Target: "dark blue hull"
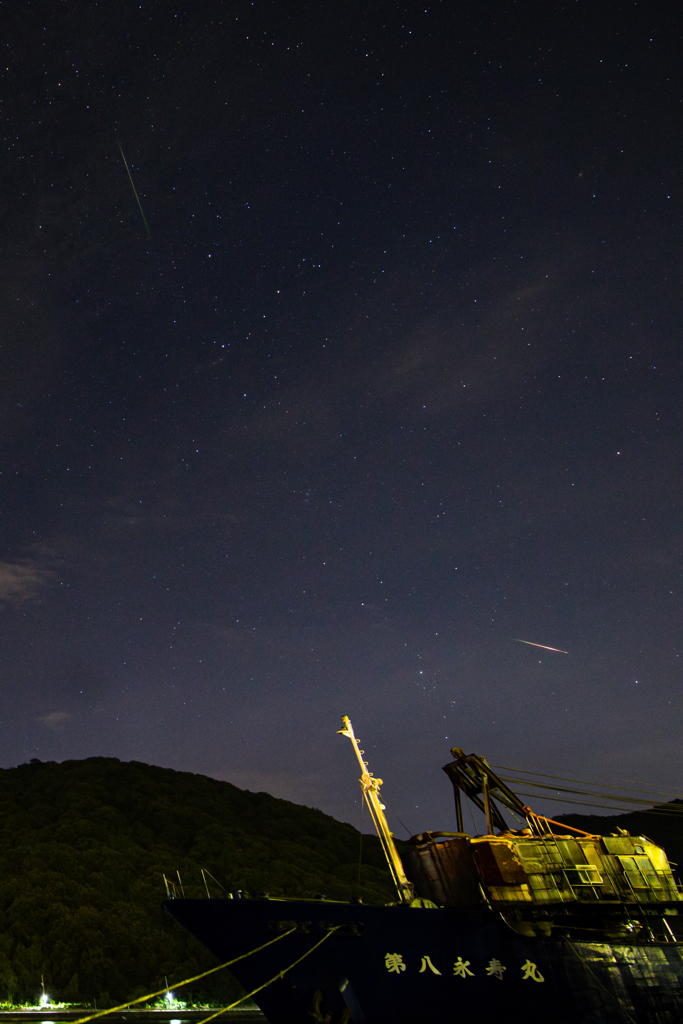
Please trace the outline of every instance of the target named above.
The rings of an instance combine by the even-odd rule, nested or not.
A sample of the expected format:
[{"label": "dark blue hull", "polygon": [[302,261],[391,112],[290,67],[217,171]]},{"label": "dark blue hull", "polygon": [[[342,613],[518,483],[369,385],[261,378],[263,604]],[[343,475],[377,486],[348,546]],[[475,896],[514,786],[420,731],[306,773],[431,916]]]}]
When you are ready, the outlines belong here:
[{"label": "dark blue hull", "polygon": [[627,945],[524,937],[508,927],[496,912],[364,905],[319,901],[259,900],[176,900],[165,901],[164,908],[223,962],[253,950],[296,923],[298,930],[258,953],[238,962],[230,970],[249,992],[307,953],[335,924],[343,926],[306,959],[255,997],[271,1024],[310,1024],[315,992],[322,992],[322,1018],[330,1012],[332,1024],[339,1020],[346,1005],[352,1009],[354,1024],[421,1024],[470,1019],[480,1024],[499,1024],[502,1014],[518,1013],[526,1024],[679,1024],[683,1019],[683,943]]}]

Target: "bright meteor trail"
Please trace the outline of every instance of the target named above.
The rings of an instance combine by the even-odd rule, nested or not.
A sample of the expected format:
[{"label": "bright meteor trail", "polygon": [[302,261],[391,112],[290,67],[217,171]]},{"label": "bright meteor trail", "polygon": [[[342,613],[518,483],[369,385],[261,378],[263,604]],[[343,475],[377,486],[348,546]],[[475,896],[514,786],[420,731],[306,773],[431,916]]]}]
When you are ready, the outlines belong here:
[{"label": "bright meteor trail", "polygon": [[537,644],[532,642],[521,640],[513,637],[514,642],[518,642],[560,653],[564,653],[568,654],[569,652],[559,649],[554,648],[544,645]]},{"label": "bright meteor trail", "polygon": [[119,142],[119,147],[128,175],[132,188],[144,222],[147,231],[148,237],[151,237],[151,233],[134,184],[127,162],[120,143]]}]

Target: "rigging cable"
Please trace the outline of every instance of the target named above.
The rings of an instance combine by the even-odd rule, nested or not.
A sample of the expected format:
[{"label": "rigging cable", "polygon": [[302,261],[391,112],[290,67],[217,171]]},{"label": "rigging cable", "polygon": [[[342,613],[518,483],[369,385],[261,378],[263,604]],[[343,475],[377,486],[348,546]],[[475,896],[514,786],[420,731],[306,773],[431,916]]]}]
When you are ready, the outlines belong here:
[{"label": "rigging cable", "polygon": [[236,1007],[245,1000],[252,997],[260,991],[281,978],[290,970],[313,952],[335,932],[342,926],[338,925],[332,928],[310,949],[300,957],[269,980],[227,1007],[225,1007],[203,1019],[199,1024],[207,1024],[207,1022]]},{"label": "rigging cable", "polygon": [[124,1010],[136,1004],[147,1001],[158,996],[163,995],[170,991],[184,986],[225,968],[271,945],[297,930],[293,927],[258,947],[227,962],[175,984],[152,993],[147,994],[120,1005],[100,1011],[77,1020],[72,1024],[85,1024],[90,1021],[118,1011]]},{"label": "rigging cable", "polygon": [[[594,782],[587,773],[578,773],[589,777],[579,780],[569,777],[569,769],[551,769],[564,772],[565,776],[507,766],[495,765],[501,772],[515,772],[515,776],[503,775],[502,780],[515,787],[519,785],[531,789],[532,793],[519,791],[518,795],[528,797],[543,797],[542,790],[552,792],[556,801],[567,804],[604,809],[620,813],[668,814],[674,816],[683,813],[683,806],[675,806],[672,801],[657,802],[656,798],[669,796],[680,801],[679,793],[655,790],[642,786],[637,789],[626,785],[611,785],[602,781],[607,777],[593,776],[601,782]],[[556,780],[554,784],[536,781],[538,779]],[[585,797],[590,799],[573,800],[572,796]],[[575,788],[578,784],[593,788]],[[557,786],[557,782],[571,784]],[[619,804],[628,805],[622,808]]]},{"label": "rigging cable", "polygon": [[[577,800],[557,795],[553,802],[557,803],[574,805],[580,807],[588,807],[597,808],[614,812],[614,816],[621,816],[631,814],[657,815],[673,817],[677,817],[683,814],[683,809],[668,809],[664,806],[656,807],[630,808],[607,804],[589,802],[583,799]],[[541,798],[541,793],[526,793],[522,791],[517,791],[518,796]],[[578,814],[581,812],[570,812]]]},{"label": "rigging cable", "polygon": [[597,791],[583,790],[534,782],[527,779],[516,779],[504,776],[500,776],[503,781],[514,784],[518,783],[530,788],[548,790],[559,793],[560,792],[566,793],[574,795],[585,796],[622,803],[633,804],[641,804],[648,807],[652,806],[652,800],[606,793],[601,793]]},{"label": "rigging cable", "polygon": [[[492,767],[505,771],[512,771],[522,773],[526,775],[536,775],[559,779],[566,781],[574,781],[570,776],[575,775],[582,775],[586,777],[585,785],[598,785],[589,781],[593,779],[608,780],[613,782],[630,783],[637,786],[637,780],[624,779],[608,776],[596,775],[575,770],[546,766],[531,762],[537,768],[547,768],[552,772],[562,772],[564,776],[569,775],[569,779],[556,775],[551,775],[546,772],[534,772],[528,769],[493,764]],[[671,796],[675,797],[681,795],[678,793],[652,790],[646,786],[641,786],[633,792],[649,792],[655,795]],[[608,788],[628,789],[628,787],[622,785]]]}]

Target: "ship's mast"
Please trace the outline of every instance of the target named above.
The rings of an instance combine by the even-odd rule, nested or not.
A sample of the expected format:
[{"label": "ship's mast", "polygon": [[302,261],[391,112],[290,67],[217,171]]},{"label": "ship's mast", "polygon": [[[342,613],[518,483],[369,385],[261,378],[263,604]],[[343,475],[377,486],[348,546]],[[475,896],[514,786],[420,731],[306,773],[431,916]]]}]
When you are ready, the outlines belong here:
[{"label": "ship's mast", "polygon": [[380,787],[383,783],[381,779],[376,779],[367,769],[367,765],[362,756],[364,752],[359,747],[359,742],[355,736],[349,717],[343,716],[343,730],[338,730],[338,734],[348,737],[352,743],[361,768],[362,775],[360,781],[363,793],[384,851],[401,902],[410,903],[414,898],[414,887],[405,874],[401,860],[384,813],[385,808],[379,798]]}]

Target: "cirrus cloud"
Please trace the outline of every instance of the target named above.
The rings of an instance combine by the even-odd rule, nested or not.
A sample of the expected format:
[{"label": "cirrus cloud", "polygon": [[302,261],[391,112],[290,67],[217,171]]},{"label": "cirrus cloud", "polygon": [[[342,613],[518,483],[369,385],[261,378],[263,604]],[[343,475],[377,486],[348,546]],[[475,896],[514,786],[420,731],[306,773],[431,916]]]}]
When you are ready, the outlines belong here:
[{"label": "cirrus cloud", "polygon": [[56,731],[60,731],[67,721],[71,719],[72,715],[69,713],[61,711],[55,711],[43,716],[39,716],[38,720],[47,727]]},{"label": "cirrus cloud", "polygon": [[0,561],[0,602],[8,604],[20,604],[37,598],[42,588],[49,580],[51,573],[47,568],[36,561],[28,559],[20,562],[10,562]]}]

